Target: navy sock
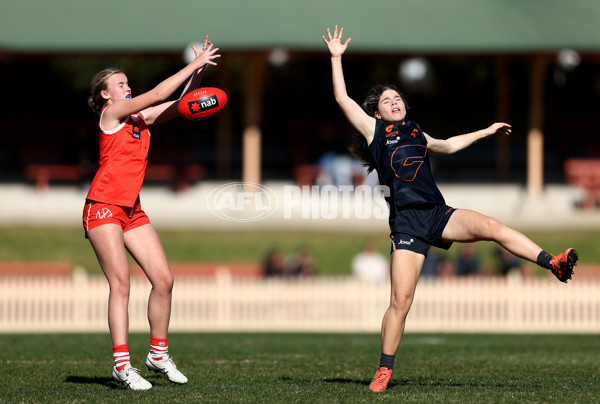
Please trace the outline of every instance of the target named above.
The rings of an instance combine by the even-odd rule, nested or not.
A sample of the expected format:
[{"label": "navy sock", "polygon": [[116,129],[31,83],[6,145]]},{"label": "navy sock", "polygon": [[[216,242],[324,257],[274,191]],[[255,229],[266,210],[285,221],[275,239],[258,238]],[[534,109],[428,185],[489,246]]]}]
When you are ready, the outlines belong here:
[{"label": "navy sock", "polygon": [[547,269],[551,269],[552,267],[551,263],[550,262],[554,256],[544,250],[542,250],[539,254],[537,258],[537,263],[538,265]]},{"label": "navy sock", "polygon": [[380,367],[385,367],[391,370],[393,369],[394,362],[395,358],[395,355],[387,355],[382,353],[381,355],[380,362]]}]

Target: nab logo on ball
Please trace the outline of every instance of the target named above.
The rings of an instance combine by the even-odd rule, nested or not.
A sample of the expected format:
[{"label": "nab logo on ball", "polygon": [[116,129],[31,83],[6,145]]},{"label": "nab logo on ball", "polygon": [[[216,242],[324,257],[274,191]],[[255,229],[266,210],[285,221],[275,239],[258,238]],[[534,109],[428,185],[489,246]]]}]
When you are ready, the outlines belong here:
[{"label": "nab logo on ball", "polygon": [[217,88],[205,87],[193,91],[187,94],[179,101],[178,110],[182,117],[192,120],[197,120],[210,118],[223,108],[227,102],[227,96],[225,92]]},{"label": "nab logo on ball", "polygon": [[193,101],[188,103],[189,111],[190,115],[198,114],[219,106],[217,96],[211,96],[201,100]]}]

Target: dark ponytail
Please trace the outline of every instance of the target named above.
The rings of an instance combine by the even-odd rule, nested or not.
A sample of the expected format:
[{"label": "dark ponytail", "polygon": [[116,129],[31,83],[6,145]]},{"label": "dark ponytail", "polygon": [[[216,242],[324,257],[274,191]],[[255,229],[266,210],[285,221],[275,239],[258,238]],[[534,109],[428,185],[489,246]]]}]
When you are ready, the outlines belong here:
[{"label": "dark ponytail", "polygon": [[367,173],[371,173],[376,167],[376,162],[373,157],[368,147],[366,139],[361,134],[355,133],[353,137],[352,141],[348,149],[356,158],[360,160],[363,166],[367,167]]}]

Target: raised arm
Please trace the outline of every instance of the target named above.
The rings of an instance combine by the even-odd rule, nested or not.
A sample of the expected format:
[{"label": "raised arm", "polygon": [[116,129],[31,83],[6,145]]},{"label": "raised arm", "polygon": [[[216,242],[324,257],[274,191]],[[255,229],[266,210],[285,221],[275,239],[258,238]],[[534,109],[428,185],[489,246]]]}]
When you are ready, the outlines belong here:
[{"label": "raised arm", "polygon": [[[207,66],[205,65],[196,70],[186,85],[180,97],[181,98],[190,92],[198,88],[199,88],[204,73]],[[203,45],[202,50],[198,50],[196,46],[192,45],[193,50],[196,58],[200,57],[202,53],[212,51],[213,43],[209,39],[206,34]]]},{"label": "raised arm", "polygon": [[333,36],[327,27],[327,38],[323,35],[323,39],[329,50],[331,55],[332,72],[333,88],[336,101],[342,110],[347,119],[354,127],[360,133],[365,137],[369,144],[372,140],[374,135],[375,125],[375,118],[371,117],[352,99],[347,94],[342,65],[342,56],[347,48],[351,38],[342,43],[343,28],[338,29],[336,24]]},{"label": "raised arm", "polygon": [[[117,100],[110,104],[103,114],[103,127],[105,122],[117,121],[131,114],[139,111],[143,111],[148,125],[152,124],[162,122],[177,116],[177,100],[159,104],[166,99],[190,77],[209,64],[214,65],[218,64],[212,60],[221,56],[217,54],[218,48],[212,49],[212,48],[197,54],[196,58],[182,69],[173,75],[169,77],[147,92],[139,95],[130,99]],[[115,126],[110,124],[104,127]]]},{"label": "raised arm", "polygon": [[511,133],[511,126],[508,124],[499,122],[501,123],[495,123],[487,128],[478,131],[451,137],[445,140],[433,138],[427,134],[425,134],[427,141],[427,149],[433,154],[451,154],[464,149],[482,139],[495,134],[508,135]]},{"label": "raised arm", "polygon": [[[218,48],[213,49],[213,45],[206,35],[202,50],[197,49],[193,44],[192,48],[195,54],[195,60],[203,60],[207,63],[202,64],[199,68],[195,69],[183,90],[180,98],[199,87],[205,70],[208,64],[217,65],[211,60],[221,56],[216,53]],[[179,99],[162,103],[148,108],[143,111],[146,117],[146,123],[150,125],[164,122],[179,116],[177,106]]]}]

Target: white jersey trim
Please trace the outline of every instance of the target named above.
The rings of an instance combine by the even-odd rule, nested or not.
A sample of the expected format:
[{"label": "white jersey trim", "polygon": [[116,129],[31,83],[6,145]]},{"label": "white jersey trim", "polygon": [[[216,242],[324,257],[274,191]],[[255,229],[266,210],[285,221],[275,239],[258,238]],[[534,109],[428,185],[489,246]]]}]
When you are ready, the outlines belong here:
[{"label": "white jersey trim", "polygon": [[[104,114],[105,108],[101,113],[99,123],[99,128],[102,133],[107,135],[111,135],[116,133],[122,129],[127,123],[131,117],[134,117],[140,114],[143,119],[145,122],[145,115],[141,112],[134,114],[131,115],[124,120],[116,129],[110,131],[106,131],[101,127],[101,123],[103,112]],[[133,118],[136,122],[138,119]]]}]

